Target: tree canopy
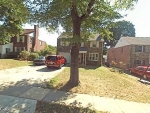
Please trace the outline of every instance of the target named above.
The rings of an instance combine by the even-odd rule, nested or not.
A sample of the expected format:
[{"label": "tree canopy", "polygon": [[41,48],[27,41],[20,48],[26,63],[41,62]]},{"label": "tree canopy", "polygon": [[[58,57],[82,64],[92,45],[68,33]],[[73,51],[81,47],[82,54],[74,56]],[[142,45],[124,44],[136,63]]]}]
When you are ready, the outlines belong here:
[{"label": "tree canopy", "polygon": [[71,63],[70,78],[69,83],[73,86],[75,86],[79,84],[79,74],[78,65],[79,67],[78,61],[80,42],[83,41],[88,40],[90,34],[97,33],[98,33],[103,37],[109,37],[111,32],[108,32],[112,25],[112,22],[122,17],[120,13],[118,12],[121,10],[126,10],[132,8],[137,0],[26,0],[26,4],[28,8],[31,13],[31,23],[38,23],[40,26],[45,27],[50,31],[54,31],[52,30],[58,31],[59,26],[61,25],[67,34],[68,35],[72,36],[72,38],[68,38],[68,42],[69,41],[72,43],[71,54]]},{"label": "tree canopy", "polygon": [[23,0],[1,0],[0,3],[0,41],[2,42],[6,41],[7,36],[8,37],[12,37],[12,36],[20,34],[22,30],[22,26],[26,21],[27,23],[27,19],[29,15],[29,13],[27,7],[25,5]]},{"label": "tree canopy", "polygon": [[131,37],[135,37],[135,30],[134,26],[131,22],[123,20],[124,21],[119,21],[115,22],[115,24],[111,29],[110,27],[110,31],[113,33],[110,35],[111,39],[105,38],[104,37],[105,42],[105,46],[107,46],[114,47],[117,42],[120,38],[120,37],[125,36],[123,37],[127,36]]}]

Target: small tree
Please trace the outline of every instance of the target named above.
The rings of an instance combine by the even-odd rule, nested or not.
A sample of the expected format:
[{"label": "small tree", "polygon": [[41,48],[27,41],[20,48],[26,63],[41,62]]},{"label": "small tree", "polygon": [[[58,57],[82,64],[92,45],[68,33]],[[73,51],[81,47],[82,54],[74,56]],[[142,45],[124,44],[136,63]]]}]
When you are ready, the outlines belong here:
[{"label": "small tree", "polygon": [[72,44],[71,51],[71,61],[70,78],[68,83],[73,87],[78,85],[79,83],[79,68],[78,70],[79,64],[79,59],[78,61],[79,53],[80,43],[83,42],[87,41],[90,35],[94,33],[99,33],[102,37],[107,36],[105,37],[110,37],[110,34],[109,29],[111,25],[112,22],[122,17],[119,12],[119,10],[126,10],[134,6],[134,3],[138,1],[136,0],[50,0],[27,0],[26,4],[31,13],[31,22],[35,23],[35,22],[40,24],[42,26],[47,27],[48,32],[49,31],[58,31],[59,26],[61,25],[64,29],[66,33],[66,37],[68,37],[68,41]]},{"label": "small tree", "polygon": [[29,60],[32,61],[36,58],[40,56],[39,55],[38,53],[30,53],[30,55],[28,57]]},{"label": "small tree", "polygon": [[24,60],[27,60],[30,54],[28,51],[23,51],[19,53],[20,58]]},{"label": "small tree", "polygon": [[27,8],[24,4],[24,0],[0,0],[0,42],[4,44],[7,42],[8,37],[12,37],[16,35],[18,35],[22,32],[23,28],[22,30],[22,24],[26,23],[28,19],[29,13]]}]

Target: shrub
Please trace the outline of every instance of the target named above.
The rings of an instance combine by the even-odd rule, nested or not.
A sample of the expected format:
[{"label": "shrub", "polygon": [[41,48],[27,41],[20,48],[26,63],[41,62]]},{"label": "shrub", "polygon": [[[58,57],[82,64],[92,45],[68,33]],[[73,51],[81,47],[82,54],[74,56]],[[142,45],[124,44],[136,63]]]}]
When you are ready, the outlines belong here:
[{"label": "shrub", "polygon": [[30,54],[28,51],[23,51],[19,53],[19,57],[24,60],[27,60]]},{"label": "shrub", "polygon": [[29,58],[28,56],[28,60],[32,61],[36,58],[40,56],[39,55],[38,53],[30,53]]}]

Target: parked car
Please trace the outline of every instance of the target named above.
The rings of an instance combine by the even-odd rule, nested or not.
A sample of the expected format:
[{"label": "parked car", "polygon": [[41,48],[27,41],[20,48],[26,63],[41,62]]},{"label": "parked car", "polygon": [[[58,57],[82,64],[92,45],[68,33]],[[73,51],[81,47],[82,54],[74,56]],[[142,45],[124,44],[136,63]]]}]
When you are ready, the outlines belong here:
[{"label": "parked car", "polygon": [[65,56],[60,55],[50,55],[46,57],[46,65],[48,68],[53,67],[61,68],[64,64],[65,66],[67,62],[66,58],[63,57]]},{"label": "parked car", "polygon": [[138,67],[132,68],[129,69],[130,73],[136,74],[137,75],[141,78],[150,80],[150,66],[136,66]]},{"label": "parked car", "polygon": [[44,56],[39,56],[38,58],[34,59],[33,64],[36,65],[45,65],[45,62],[46,60]]}]

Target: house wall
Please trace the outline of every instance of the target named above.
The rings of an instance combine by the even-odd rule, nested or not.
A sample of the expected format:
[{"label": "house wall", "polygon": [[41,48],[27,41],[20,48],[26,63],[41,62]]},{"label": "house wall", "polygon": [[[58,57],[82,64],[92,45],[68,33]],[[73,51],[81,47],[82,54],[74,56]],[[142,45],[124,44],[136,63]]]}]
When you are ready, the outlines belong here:
[{"label": "house wall", "polygon": [[10,48],[10,52],[13,52],[13,43],[8,43],[10,44],[0,45],[0,51],[1,57],[0,55],[1,58],[5,57],[6,53],[6,48]]},{"label": "house wall", "polygon": [[[91,47],[90,48],[90,43],[88,42],[89,43],[85,43],[85,47],[87,48],[87,52],[86,57],[87,61],[87,65],[94,65],[101,66],[102,65],[103,51],[103,42],[99,42],[99,47],[98,48],[96,47],[97,48]],[[98,61],[90,61],[89,58],[89,53],[98,53],[99,55]]]},{"label": "house wall", "polygon": [[[130,67],[130,52],[131,46],[129,45],[125,46],[116,48],[111,48],[108,50],[107,57],[107,62],[111,64],[112,64],[112,62],[113,60],[116,64],[117,62],[116,66],[122,68],[120,67],[126,68],[126,69]],[[120,65],[120,63],[121,62],[125,65]]]},{"label": "house wall", "polygon": [[[86,62],[87,65],[96,65],[101,66],[102,65],[102,61],[103,49],[103,42],[99,42],[99,47],[98,48],[94,48],[90,47],[90,43],[88,42],[86,43],[84,43],[84,47],[87,48],[86,59],[87,59]],[[60,52],[65,52],[70,53],[71,48],[71,44],[68,45],[70,46],[62,46],[60,45],[61,41],[61,39],[58,39],[57,42],[57,54]],[[98,53],[99,55],[98,61],[89,61],[89,53]]]},{"label": "house wall", "polygon": [[132,45],[131,48],[131,52],[130,50],[131,54],[131,59],[129,60],[131,60],[130,64],[131,62],[131,67],[134,67],[138,65],[134,64],[134,60],[142,60],[143,61],[144,59],[145,64],[141,64],[144,65],[149,65],[150,61],[150,45],[145,45],[145,52],[135,52],[135,49],[136,45]]}]

